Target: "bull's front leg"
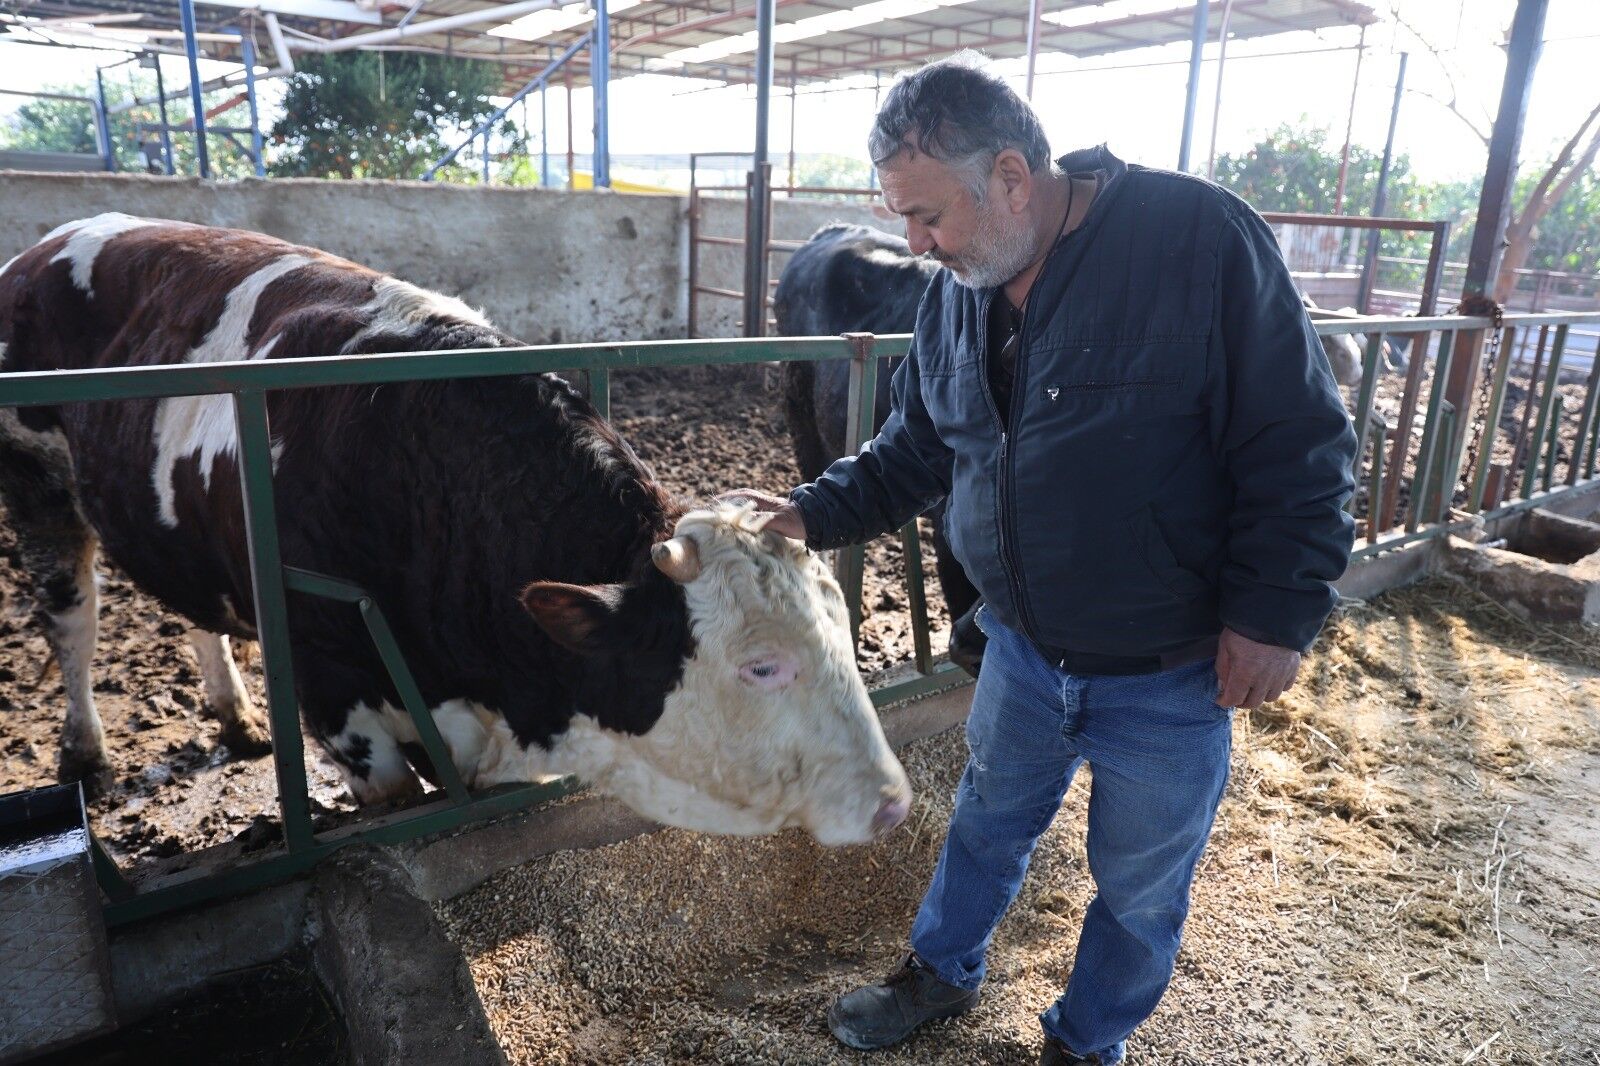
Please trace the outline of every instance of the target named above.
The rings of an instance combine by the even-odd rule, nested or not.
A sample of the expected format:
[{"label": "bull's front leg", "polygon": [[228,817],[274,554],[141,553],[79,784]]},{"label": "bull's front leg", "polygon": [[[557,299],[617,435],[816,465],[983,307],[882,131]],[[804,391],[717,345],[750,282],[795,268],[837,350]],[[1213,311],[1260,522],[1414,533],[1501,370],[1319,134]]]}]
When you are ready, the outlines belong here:
[{"label": "bull's front leg", "polygon": [[233,658],[228,636],[190,627],[188,635],[199,665],[204,685],[206,703],[210,713],[221,723],[221,740],[235,756],[259,756],[271,751],[270,729],[265,716],[251,699]]}]

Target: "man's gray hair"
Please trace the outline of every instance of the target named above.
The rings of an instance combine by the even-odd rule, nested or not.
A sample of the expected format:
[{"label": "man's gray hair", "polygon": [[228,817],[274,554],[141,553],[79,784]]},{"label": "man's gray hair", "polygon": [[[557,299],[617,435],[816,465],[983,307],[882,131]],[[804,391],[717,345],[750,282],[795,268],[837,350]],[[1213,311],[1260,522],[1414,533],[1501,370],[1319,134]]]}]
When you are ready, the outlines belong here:
[{"label": "man's gray hair", "polygon": [[982,68],[986,58],[974,51],[967,50],[929,64],[895,82],[879,110],[869,137],[869,153],[875,166],[881,167],[914,141],[917,149],[958,169],[977,200],[983,201],[995,158],[1007,148],[1019,150],[1034,173],[1050,165],[1050,148],[1036,113],[1001,78]]}]

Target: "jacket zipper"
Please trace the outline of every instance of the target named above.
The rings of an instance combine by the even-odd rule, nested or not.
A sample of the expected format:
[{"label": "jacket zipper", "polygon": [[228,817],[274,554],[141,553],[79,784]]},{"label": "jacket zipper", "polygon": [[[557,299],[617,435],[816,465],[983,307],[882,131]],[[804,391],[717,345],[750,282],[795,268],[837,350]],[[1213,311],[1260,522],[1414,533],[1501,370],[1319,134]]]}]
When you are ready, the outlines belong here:
[{"label": "jacket zipper", "polygon": [[1011,407],[1006,420],[1002,421],[991,385],[990,364],[993,354],[987,341],[987,325],[994,300],[1002,297],[1000,290],[995,290],[984,307],[985,341],[983,348],[981,387],[993,421],[1000,435],[1000,448],[997,499],[1000,512],[998,526],[1000,545],[1000,557],[1023,629],[1023,635],[1037,645],[1036,628],[1026,598],[1015,553],[1016,527],[1014,513],[1010,507],[1011,457],[1010,441],[1015,422],[1026,349],[1025,341],[1028,317],[1025,312],[1018,340],[1017,364],[1014,368]]}]

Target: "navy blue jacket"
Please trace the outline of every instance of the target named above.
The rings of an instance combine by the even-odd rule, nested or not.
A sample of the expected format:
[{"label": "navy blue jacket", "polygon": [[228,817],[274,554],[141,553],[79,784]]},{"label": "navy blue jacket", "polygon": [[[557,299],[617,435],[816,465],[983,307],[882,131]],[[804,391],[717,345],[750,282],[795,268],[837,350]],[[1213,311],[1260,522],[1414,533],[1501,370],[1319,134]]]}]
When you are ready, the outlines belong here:
[{"label": "navy blue jacket", "polygon": [[1227,627],[1253,639],[1300,650],[1308,648],[1337,598],[1331,586],[1347,566],[1354,526],[1343,508],[1353,489],[1354,436],[1351,423],[1273,235],[1262,219],[1235,195],[1199,178],[1123,164],[1101,146],[1062,159],[1066,171],[1103,170],[1109,177],[1084,219],[1047,261],[1027,303],[1009,418],[1003,425],[987,383],[987,321],[996,290],[967,290],[945,271],[933,279],[919,307],[911,353],[892,377],[893,410],[875,439],[793,494],[814,549],[836,548],[891,532],[947,496],[946,529],[952,549],[997,618],[1042,646],[1095,655],[1154,656],[1180,653]]}]

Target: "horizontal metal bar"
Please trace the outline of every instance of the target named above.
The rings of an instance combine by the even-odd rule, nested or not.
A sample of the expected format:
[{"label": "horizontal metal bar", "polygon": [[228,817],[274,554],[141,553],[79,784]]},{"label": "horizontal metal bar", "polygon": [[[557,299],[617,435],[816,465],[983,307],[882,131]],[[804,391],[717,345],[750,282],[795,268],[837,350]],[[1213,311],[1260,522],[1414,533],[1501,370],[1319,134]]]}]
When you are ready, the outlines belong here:
[{"label": "horizontal metal bar", "polygon": [[719,235],[698,235],[693,238],[694,243],[742,247],[745,243],[744,238]]},{"label": "horizontal metal bar", "polygon": [[1350,559],[1356,561],[1425,540],[1442,537],[1448,534],[1466,531],[1477,524],[1477,520],[1492,521],[1534,508],[1548,505],[1552,501],[1574,493],[1593,492],[1600,486],[1600,479],[1589,478],[1571,486],[1558,487],[1548,492],[1538,491],[1530,498],[1516,500],[1472,518],[1428,526],[1411,533],[1397,534],[1381,538],[1377,543],[1355,548]]},{"label": "horizontal metal bar", "polygon": [[697,292],[740,300],[743,301],[743,293],[739,291],[697,284],[693,288]]},{"label": "horizontal metal bar", "polygon": [[[850,345],[838,337],[804,338],[742,338],[462,350],[358,356],[354,355],[197,364],[181,364],[0,374],[0,407],[279,389],[489,377],[593,369],[626,369],[647,367],[744,364],[779,361],[814,361],[849,358]],[[878,337],[879,353],[888,356],[904,355],[909,348],[910,334]]]},{"label": "horizontal metal bar", "polygon": [[876,197],[881,195],[881,189],[865,188],[840,188],[816,186],[775,186],[772,191],[776,193],[780,192],[795,193],[818,193],[835,194],[841,196],[855,196]]},{"label": "horizontal metal bar", "polygon": [[324,574],[287,565],[282,568],[284,577],[284,584],[287,589],[336,601],[358,604],[370,596],[365,590],[355,584]]},{"label": "horizontal metal bar", "polygon": [[109,904],[105,910],[107,924],[115,927],[170,911],[280,883],[312,869],[321,860],[341,848],[353,844],[398,844],[453,830],[471,823],[500,817],[566,796],[584,786],[577,779],[569,777],[545,784],[508,787],[480,794],[465,804],[454,804],[442,798],[412,809],[323,834],[304,850],[292,854],[282,852],[202,877],[185,870],[140,891],[131,898]]},{"label": "horizontal metal bar", "polygon": [[76,102],[93,106],[97,102],[94,97],[46,92],[38,92],[8,89],[0,89],[0,95],[45,99]]},{"label": "horizontal metal bar", "polygon": [[1369,217],[1289,212],[1263,212],[1260,217],[1268,223],[1302,225],[1322,225],[1340,228],[1426,232],[1435,230],[1441,224],[1437,222],[1390,217]]},{"label": "horizontal metal bar", "polygon": [[946,689],[959,687],[971,683],[972,679],[964,670],[952,663],[941,659],[930,674],[914,676],[906,680],[871,689],[870,695],[874,706],[880,708],[897,702],[922,696]]},{"label": "horizontal metal bar", "polygon": [[[1318,336],[1376,332],[1404,334],[1438,330],[1466,330],[1487,329],[1496,325],[1492,319],[1484,317],[1446,315],[1426,317],[1386,316],[1318,320],[1311,322]],[[1507,314],[1502,317],[1502,325],[1515,327],[1570,324],[1600,324],[1600,312],[1554,312],[1550,313]]]}]

